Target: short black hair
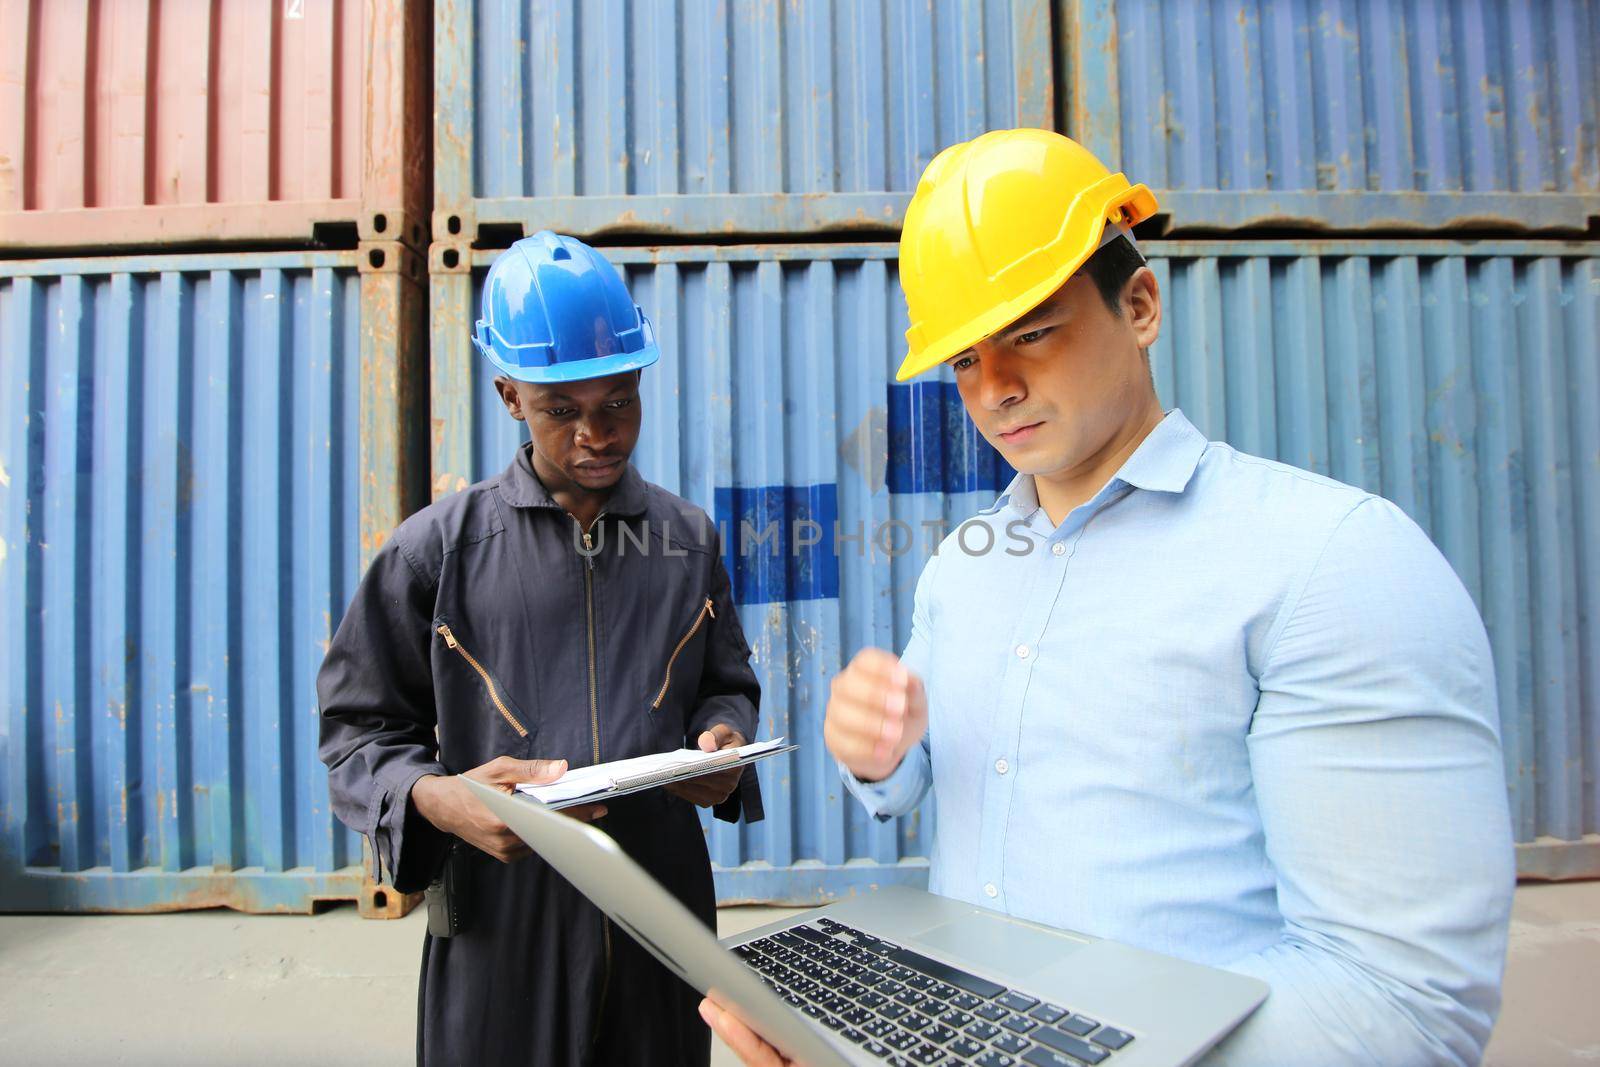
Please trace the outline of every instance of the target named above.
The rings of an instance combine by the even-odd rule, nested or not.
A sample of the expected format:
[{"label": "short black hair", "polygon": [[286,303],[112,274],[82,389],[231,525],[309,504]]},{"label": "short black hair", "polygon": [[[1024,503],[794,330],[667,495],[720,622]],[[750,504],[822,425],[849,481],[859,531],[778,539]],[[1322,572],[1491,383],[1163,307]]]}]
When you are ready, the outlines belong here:
[{"label": "short black hair", "polygon": [[1116,315],[1121,315],[1120,295],[1128,280],[1140,269],[1146,265],[1144,257],[1126,237],[1120,235],[1101,247],[1086,261],[1081,269],[1094,283],[1107,307]]}]

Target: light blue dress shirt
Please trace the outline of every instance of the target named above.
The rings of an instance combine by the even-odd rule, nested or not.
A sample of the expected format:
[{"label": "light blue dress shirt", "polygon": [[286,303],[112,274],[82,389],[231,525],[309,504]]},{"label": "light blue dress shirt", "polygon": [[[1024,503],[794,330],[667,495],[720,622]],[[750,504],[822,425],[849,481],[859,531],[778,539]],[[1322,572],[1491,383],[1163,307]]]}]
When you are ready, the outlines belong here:
[{"label": "light blue dress shirt", "polygon": [[1174,409],[1094,497],[1052,528],[1028,476],[1019,476],[994,505],[947,537],[920,577],[905,664],[927,682],[929,734],[882,783],[845,782],[875,816],[908,813],[932,786],[938,808],[929,888],[949,897],[1259,977],[1273,989],[1267,1001],[1206,1062],[1257,1065],[1478,1063],[1496,1014],[1515,873],[1490,650],[1479,615],[1456,575],[1420,529],[1392,503],[1346,485],[1208,441]]}]

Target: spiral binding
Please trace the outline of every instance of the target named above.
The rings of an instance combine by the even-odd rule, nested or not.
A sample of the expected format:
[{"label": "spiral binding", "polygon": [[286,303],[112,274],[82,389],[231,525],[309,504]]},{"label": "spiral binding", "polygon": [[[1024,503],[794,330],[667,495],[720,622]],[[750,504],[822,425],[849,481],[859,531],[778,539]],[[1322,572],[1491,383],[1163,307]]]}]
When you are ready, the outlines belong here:
[{"label": "spiral binding", "polygon": [[686,777],[685,770],[693,770],[695,776],[711,768],[731,766],[740,762],[738,753],[729,753],[709,760],[627,777],[614,780],[613,786],[617,790],[623,790],[662,784],[681,777]]}]

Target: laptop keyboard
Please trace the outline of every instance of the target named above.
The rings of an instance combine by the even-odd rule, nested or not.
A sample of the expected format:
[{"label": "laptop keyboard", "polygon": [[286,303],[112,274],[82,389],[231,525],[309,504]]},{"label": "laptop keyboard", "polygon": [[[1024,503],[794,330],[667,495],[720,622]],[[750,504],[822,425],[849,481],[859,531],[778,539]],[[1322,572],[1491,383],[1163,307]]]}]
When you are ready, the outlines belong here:
[{"label": "laptop keyboard", "polygon": [[921,955],[826,917],[809,924],[793,927],[732,949],[785,1001],[846,1040],[893,1065],[974,1064],[984,1067],[1097,1067],[1134,1041],[1134,1035]]}]

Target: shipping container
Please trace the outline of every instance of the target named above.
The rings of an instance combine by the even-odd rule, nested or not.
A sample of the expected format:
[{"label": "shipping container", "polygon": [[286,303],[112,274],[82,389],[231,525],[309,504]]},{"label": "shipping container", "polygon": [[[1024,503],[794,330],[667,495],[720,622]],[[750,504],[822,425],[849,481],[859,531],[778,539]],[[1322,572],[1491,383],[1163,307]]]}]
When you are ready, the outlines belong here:
[{"label": "shipping container", "polygon": [[326,772],[316,757],[318,722],[313,677],[370,553],[426,492],[421,258],[400,243],[373,243],[358,251],[174,256],[0,262],[0,608],[10,638],[0,653],[5,705],[0,727],[0,910],[149,911],[224,905],[247,911],[310,911],[317,900],[358,898],[381,913],[390,904],[366,881],[360,841],[329,810]]},{"label": "shipping container", "polygon": [[[1151,352],[1159,394],[1213,438],[1380,492],[1411,513],[1450,559],[1483,613],[1494,649],[1519,868],[1528,878],[1600,874],[1600,583],[1600,268],[1600,243],[1169,242],[1145,243],[1165,294],[1164,337]],[[949,374],[894,384],[906,323],[891,244],[607,248],[656,326],[664,357],[644,378],[645,423],[636,462],[646,477],[700,504],[722,526],[735,592],[763,688],[762,735],[797,737],[801,753],[762,768],[768,819],[751,827],[707,823],[722,901],[821,901],[866,885],[924,879],[932,813],[875,824],[842,789],[819,734],[829,679],[860,646],[903,647],[915,581],[943,523],[947,530],[992,501],[1012,473],[967,421]],[[496,253],[482,250],[460,268],[431,278],[434,493],[439,496],[503,469],[526,432],[504,412],[469,338],[483,272]],[[776,520],[777,541],[760,540]]]},{"label": "shipping container", "polygon": [[435,239],[509,244],[508,238],[546,228],[577,235],[627,231],[667,234],[799,234],[833,230],[896,228],[918,175],[940,148],[992,128],[1054,125],[1049,0],[973,0],[969,3],[784,3],[777,0],[598,0],[435,0]]},{"label": "shipping container", "polygon": [[1171,230],[1226,230],[1249,226],[1355,230],[1593,231],[1600,210],[1600,7],[1585,0],[1066,0],[1060,30],[1066,131],[1157,192]]},{"label": "shipping container", "polygon": [[396,240],[424,249],[428,240],[431,28],[428,0],[223,0],[172,3],[159,0],[0,0],[0,243],[0,249],[137,248],[172,244]]}]

